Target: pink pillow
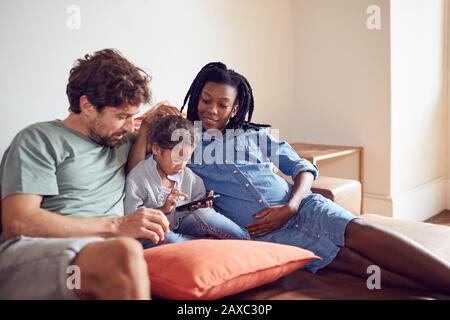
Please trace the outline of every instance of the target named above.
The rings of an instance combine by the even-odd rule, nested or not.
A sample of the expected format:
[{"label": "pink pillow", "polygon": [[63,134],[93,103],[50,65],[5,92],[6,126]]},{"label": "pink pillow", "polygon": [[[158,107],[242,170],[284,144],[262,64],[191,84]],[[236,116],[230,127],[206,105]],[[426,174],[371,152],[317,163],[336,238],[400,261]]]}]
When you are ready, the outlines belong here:
[{"label": "pink pillow", "polygon": [[249,240],[194,240],[186,242],[164,245],[145,250],[144,253],[151,281],[151,288],[153,296],[169,299],[216,299],[238,293],[276,280],[283,276],[300,268],[312,261],[320,258],[309,251],[292,246]]}]

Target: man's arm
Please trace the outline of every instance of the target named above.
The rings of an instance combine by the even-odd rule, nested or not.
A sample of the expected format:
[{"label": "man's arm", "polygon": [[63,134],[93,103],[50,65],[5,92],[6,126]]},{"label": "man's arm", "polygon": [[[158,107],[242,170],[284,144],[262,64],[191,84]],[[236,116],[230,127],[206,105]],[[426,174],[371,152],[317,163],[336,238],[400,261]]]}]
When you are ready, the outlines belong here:
[{"label": "man's arm", "polygon": [[128,174],[137,164],[145,159],[147,153],[148,137],[149,130],[149,125],[145,125],[143,121],[136,138],[132,146],[127,160],[126,173]]},{"label": "man's arm", "polygon": [[2,202],[3,222],[3,238],[8,239],[16,236],[23,235],[33,237],[74,237],[97,236],[105,237],[126,236],[134,238],[147,238],[157,243],[164,238],[164,232],[168,232],[168,223],[167,219],[162,212],[152,209],[140,209],[134,213],[123,217],[101,217],[85,218],[65,216],[40,208],[43,196],[27,194],[18,194],[6,197]]}]

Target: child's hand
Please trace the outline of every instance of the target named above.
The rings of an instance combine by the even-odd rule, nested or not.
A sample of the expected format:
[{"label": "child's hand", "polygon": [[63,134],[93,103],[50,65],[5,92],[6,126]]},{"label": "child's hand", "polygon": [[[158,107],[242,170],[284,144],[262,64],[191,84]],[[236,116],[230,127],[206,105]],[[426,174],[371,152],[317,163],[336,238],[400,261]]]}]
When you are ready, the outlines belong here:
[{"label": "child's hand", "polygon": [[179,201],[188,199],[188,195],[187,194],[180,191],[175,187],[171,190],[171,192],[168,196],[164,205],[160,208],[159,208],[163,213],[167,215],[171,213],[176,206],[178,202]]},{"label": "child's hand", "polygon": [[[198,204],[192,206],[193,209],[205,208],[209,208],[213,207],[213,200],[208,200],[207,202],[203,204],[199,202]],[[208,196],[210,196],[214,195],[214,191],[210,191],[208,194]]]}]

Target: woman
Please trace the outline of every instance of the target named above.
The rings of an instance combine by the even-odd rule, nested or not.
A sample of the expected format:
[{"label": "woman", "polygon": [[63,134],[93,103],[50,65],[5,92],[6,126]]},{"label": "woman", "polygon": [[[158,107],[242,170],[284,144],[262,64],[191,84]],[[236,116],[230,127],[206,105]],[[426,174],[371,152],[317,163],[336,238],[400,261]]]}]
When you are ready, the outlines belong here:
[{"label": "woman", "polygon": [[[380,266],[383,283],[401,286],[450,292],[450,264],[413,241],[399,234],[371,225],[325,198],[310,191],[312,183],[318,174],[317,169],[308,162],[300,158],[286,142],[279,142],[271,136],[265,127],[250,123],[255,106],[250,84],[241,74],[228,69],[223,63],[211,63],[203,67],[194,80],[185,98],[183,106],[188,105],[187,118],[193,122],[200,121],[203,130],[201,145],[194,154],[190,168],[203,179],[206,188],[222,195],[215,203],[216,210],[247,229],[253,240],[272,242],[296,246],[310,250],[322,258],[305,267],[314,273],[325,267],[333,268],[366,278],[368,266],[375,265]],[[141,136],[130,159],[130,166],[144,158],[146,142]],[[148,126],[156,117],[166,114],[178,114],[177,109],[159,105],[146,119]],[[293,187],[275,173],[274,158],[282,172],[292,177],[294,181]]]}]

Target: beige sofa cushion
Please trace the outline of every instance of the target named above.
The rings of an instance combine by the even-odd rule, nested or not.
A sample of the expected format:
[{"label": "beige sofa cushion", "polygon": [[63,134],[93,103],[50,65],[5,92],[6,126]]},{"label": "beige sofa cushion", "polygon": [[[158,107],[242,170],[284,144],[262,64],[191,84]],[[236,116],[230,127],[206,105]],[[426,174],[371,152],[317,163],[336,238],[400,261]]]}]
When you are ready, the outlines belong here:
[{"label": "beige sofa cushion", "polygon": [[[315,275],[306,271],[297,271],[272,283],[240,294],[231,298],[240,299],[293,299],[297,300],[336,299],[352,300],[359,299],[450,299],[450,295],[433,292],[425,292],[382,285],[381,290],[368,290],[365,280],[340,272],[332,270],[322,270]],[[361,216],[371,223],[397,231],[415,240],[435,253],[450,261],[450,228],[442,226],[419,222],[394,219],[376,215],[368,214]]]}]

